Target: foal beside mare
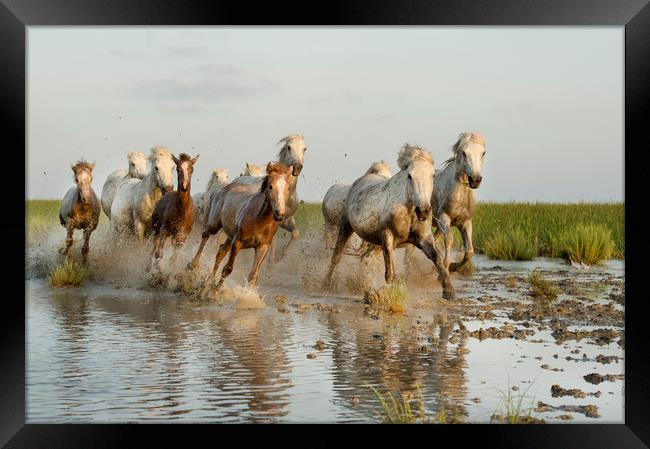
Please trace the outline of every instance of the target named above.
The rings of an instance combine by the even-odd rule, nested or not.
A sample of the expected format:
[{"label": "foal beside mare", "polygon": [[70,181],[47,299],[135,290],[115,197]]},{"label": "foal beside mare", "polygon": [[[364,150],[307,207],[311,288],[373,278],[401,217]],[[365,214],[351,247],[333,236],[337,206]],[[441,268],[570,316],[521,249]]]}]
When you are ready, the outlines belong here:
[{"label": "foal beside mare", "polygon": [[75,186],[68,190],[61,203],[59,216],[61,225],[65,227],[67,231],[67,236],[65,242],[65,246],[60,249],[59,253],[67,256],[70,248],[73,243],[73,233],[75,229],[82,229],[84,240],[82,251],[83,263],[87,264],[87,255],[89,251],[89,241],[91,233],[97,228],[101,208],[100,201],[91,186],[93,178],[92,171],[95,166],[95,161],[91,164],[82,160],[71,166],[74,173]]}]

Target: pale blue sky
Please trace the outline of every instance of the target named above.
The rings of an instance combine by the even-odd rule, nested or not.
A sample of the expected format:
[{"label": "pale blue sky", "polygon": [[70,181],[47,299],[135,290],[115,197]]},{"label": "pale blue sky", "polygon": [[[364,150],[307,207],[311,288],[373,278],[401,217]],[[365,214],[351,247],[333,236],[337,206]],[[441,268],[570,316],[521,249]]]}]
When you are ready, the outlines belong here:
[{"label": "pale blue sky", "polygon": [[276,140],[290,133],[304,133],[308,148],[298,190],[300,199],[320,201],[328,187],[336,181],[352,182],[375,160],[386,159],[395,173],[397,153],[403,142],[417,143],[431,151],[437,166],[450,155],[449,149],[461,131],[477,130],[488,140],[483,183],[477,193],[479,200],[508,201],[623,201],[623,55],[624,35],[622,27],[414,27],[214,27],[206,28],[28,27],[28,198],[60,198],[73,183],[69,164],[82,156],[96,162],[94,187],[98,195],[108,172],[125,167],[127,151],[147,151],[154,144],[164,144],[176,153],[202,154],[194,172],[193,192],[203,191],[212,167],[229,167],[232,176],[239,173],[247,160],[261,165],[277,156]]}]

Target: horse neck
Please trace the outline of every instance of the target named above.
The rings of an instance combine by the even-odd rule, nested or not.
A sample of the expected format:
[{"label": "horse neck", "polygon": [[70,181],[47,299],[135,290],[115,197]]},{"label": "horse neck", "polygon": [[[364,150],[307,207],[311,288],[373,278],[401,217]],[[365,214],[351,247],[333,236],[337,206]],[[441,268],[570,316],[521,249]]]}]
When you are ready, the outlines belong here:
[{"label": "horse neck", "polygon": [[408,207],[412,206],[411,202],[408,197],[406,188],[404,187],[407,182],[407,178],[408,174],[402,170],[392,177],[387,180],[386,190],[390,193],[386,196],[392,200],[390,201],[406,205]]}]

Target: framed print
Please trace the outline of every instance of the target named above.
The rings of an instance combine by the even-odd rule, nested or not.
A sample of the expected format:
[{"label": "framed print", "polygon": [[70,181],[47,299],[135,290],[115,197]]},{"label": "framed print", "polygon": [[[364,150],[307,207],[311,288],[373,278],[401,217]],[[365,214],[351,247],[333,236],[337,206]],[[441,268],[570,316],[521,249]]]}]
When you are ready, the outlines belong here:
[{"label": "framed print", "polygon": [[24,288],[16,288],[10,253],[5,260],[7,312],[2,330],[1,441],[5,447],[113,447],[160,441],[173,445],[225,432],[236,438],[250,438],[248,427],[225,424],[255,424],[255,439],[332,446],[342,440],[338,430],[359,430],[368,444],[402,444],[413,438],[486,441],[493,447],[644,448],[649,442],[644,326],[642,258],[647,250],[645,127],[648,115],[650,8],[645,1],[561,3],[481,2],[329,5],[308,10],[290,5],[247,6],[223,3],[10,2],[1,5],[2,110],[5,150],[5,242],[15,244],[24,225]]}]

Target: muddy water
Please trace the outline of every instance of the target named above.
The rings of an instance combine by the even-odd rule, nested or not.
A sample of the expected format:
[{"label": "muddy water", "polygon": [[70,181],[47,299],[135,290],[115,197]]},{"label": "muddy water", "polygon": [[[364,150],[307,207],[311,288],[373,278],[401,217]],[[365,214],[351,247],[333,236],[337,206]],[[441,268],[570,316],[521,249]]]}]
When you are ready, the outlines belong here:
[{"label": "muddy water", "polygon": [[[409,279],[409,301],[405,315],[397,316],[367,308],[353,284],[361,274],[353,257],[341,269],[336,293],[323,293],[316,285],[327,265],[303,247],[304,260],[293,259],[263,269],[260,288],[266,307],[259,309],[242,309],[165,290],[149,290],[125,269],[108,276],[110,265],[94,267],[97,274],[82,287],[54,289],[39,275],[27,280],[27,418],[29,422],[122,422],[175,420],[193,422],[379,422],[380,405],[368,386],[422,398],[428,415],[435,416],[443,409],[448,421],[489,422],[492,415],[503,411],[502,394],[509,390],[515,402],[523,395],[522,409],[535,408],[531,416],[550,422],[624,422],[624,380],[616,379],[592,385],[582,378],[590,373],[623,375],[624,343],[622,314],[624,299],[624,264],[613,260],[601,267],[585,269],[571,267],[556,260],[539,259],[532,262],[495,262],[476,256],[477,273],[468,278],[454,277],[459,299],[445,302],[427,264],[419,259],[420,273]],[[540,309],[529,293],[526,275],[535,267],[562,289],[559,298]],[[598,395],[551,397],[551,385]],[[233,285],[242,282],[251,261],[245,256],[232,276]],[[375,260],[365,270],[376,274],[370,282],[381,282],[381,260]],[[573,406],[596,405],[598,417],[589,416]],[[604,356],[616,356],[606,364]]]}]

